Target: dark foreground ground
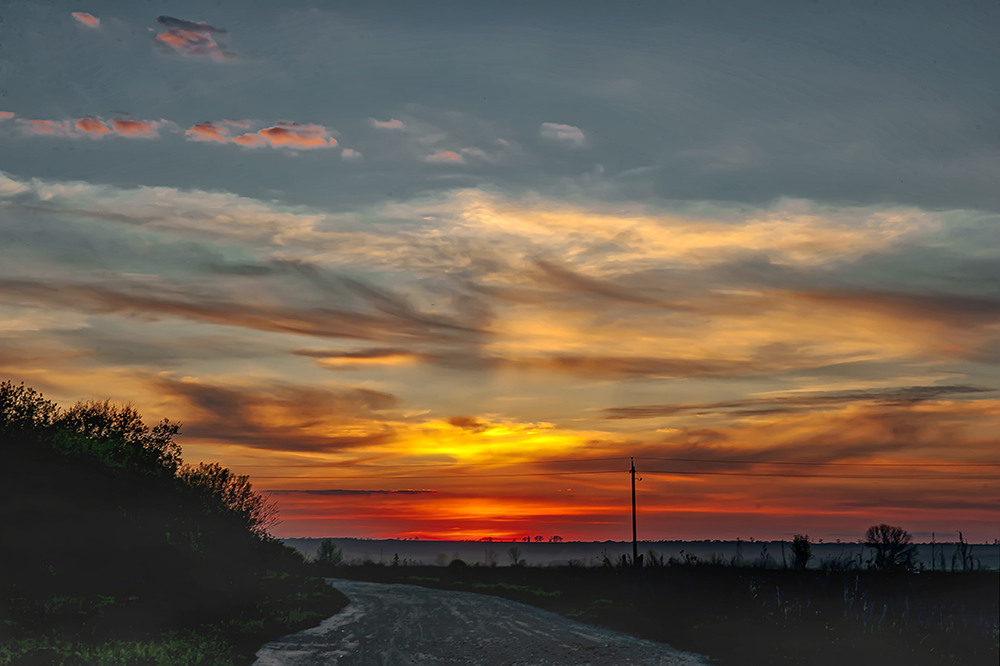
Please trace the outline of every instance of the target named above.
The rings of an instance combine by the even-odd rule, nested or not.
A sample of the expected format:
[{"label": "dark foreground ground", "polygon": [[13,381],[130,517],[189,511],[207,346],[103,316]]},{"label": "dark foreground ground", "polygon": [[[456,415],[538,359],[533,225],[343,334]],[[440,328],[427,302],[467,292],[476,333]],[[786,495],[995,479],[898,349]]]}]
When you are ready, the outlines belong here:
[{"label": "dark foreground ground", "polygon": [[312,666],[318,664],[335,664],[339,666],[406,665],[434,666],[449,665],[476,666],[570,666],[631,664],[635,666],[708,666],[699,656],[679,651],[664,643],[639,639],[624,633],[578,622],[545,610],[493,596],[407,585],[331,579],[331,584],[349,596],[350,604],[340,613],[324,621],[320,626],[276,639],[259,649],[255,666]]},{"label": "dark foreground ground", "polygon": [[411,584],[496,595],[549,610],[570,618],[667,643],[680,650],[706,654],[719,664],[800,663],[861,666],[868,664],[980,664],[992,666],[998,663],[998,599],[1000,576],[997,572],[936,573],[824,572],[701,566],[633,569],[566,567],[462,567],[349,566],[327,569],[327,575],[357,580]]}]

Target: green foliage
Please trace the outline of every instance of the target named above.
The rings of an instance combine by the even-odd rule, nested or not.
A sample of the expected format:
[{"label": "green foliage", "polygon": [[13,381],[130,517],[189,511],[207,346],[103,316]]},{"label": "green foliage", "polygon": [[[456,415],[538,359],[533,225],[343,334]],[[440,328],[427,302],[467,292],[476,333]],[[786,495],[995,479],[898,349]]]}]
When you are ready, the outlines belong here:
[{"label": "green foliage", "polygon": [[171,423],[166,419],[151,427],[145,424],[137,409],[131,404],[115,405],[107,401],[79,402],[67,410],[57,412],[53,425],[58,429],[57,445],[67,452],[88,454],[111,466],[134,470],[149,474],[172,476],[176,474],[181,462],[181,448],[172,440],[180,431],[180,425]]},{"label": "green foliage", "polygon": [[0,663],[246,663],[260,644],[272,637],[317,624],[347,602],[330,586],[307,580],[301,556],[267,535],[275,514],[274,504],[254,492],[248,479],[217,464],[182,465],[180,448],[174,441],[181,427],[166,420],[148,426],[134,406],[85,401],[63,410],[32,389],[7,381],[0,383],[0,538],[4,566],[0,567]]}]

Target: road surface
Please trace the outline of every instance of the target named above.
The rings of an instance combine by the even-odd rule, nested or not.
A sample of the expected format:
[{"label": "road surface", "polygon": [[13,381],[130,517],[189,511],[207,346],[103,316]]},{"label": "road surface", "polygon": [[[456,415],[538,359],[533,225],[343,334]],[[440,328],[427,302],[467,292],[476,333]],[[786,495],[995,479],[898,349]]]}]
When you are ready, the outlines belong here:
[{"label": "road surface", "polygon": [[256,666],[323,664],[358,665],[426,665],[449,664],[478,665],[626,665],[696,666],[709,663],[701,656],[676,650],[665,644],[639,639],[614,631],[583,624],[543,610],[504,599],[478,594],[431,589],[412,585],[370,583],[337,579],[329,581],[351,599],[349,606],[317,627],[291,634],[263,646],[257,653]]}]

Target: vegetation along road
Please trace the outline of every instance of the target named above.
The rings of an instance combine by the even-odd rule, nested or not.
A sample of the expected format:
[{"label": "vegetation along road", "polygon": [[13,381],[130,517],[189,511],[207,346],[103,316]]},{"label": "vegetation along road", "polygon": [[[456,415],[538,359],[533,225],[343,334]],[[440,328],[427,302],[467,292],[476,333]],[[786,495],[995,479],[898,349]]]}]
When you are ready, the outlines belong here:
[{"label": "vegetation along road", "polygon": [[349,606],[317,627],[286,636],[263,646],[257,653],[257,666],[312,664],[527,664],[538,665],[627,664],[691,666],[709,663],[698,655],[680,651],[662,643],[639,639],[619,632],[578,623],[558,615],[509,600],[472,593],[430,589],[414,585],[373,583],[335,579],[330,582],[350,598]]}]

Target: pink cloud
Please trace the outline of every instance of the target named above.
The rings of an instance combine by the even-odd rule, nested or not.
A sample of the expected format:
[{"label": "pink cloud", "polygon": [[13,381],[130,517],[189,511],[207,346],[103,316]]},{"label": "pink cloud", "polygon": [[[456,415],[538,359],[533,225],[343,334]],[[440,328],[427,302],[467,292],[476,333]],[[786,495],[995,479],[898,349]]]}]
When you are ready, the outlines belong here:
[{"label": "pink cloud", "polygon": [[228,128],[224,123],[216,122],[206,122],[196,124],[184,132],[185,136],[194,141],[213,142],[226,143],[232,141],[232,137],[230,137]]},{"label": "pink cloud", "polygon": [[70,120],[52,120],[16,119],[23,134],[30,136],[46,136],[78,139],[83,138],[99,139],[109,135],[113,135],[129,138],[155,138],[159,136],[158,129],[165,121],[125,119],[120,117],[107,122],[99,117],[86,117]]},{"label": "pink cloud", "polygon": [[393,118],[387,121],[379,121],[373,118],[371,120],[372,126],[379,129],[389,129],[394,130],[403,129],[404,125],[402,121]]},{"label": "pink cloud", "polygon": [[84,133],[92,138],[101,138],[105,135],[113,132],[104,121],[100,119],[92,117],[87,117],[76,120],[74,124],[74,129]]},{"label": "pink cloud", "polygon": [[124,119],[117,118],[112,121],[112,126],[114,130],[118,135],[130,138],[155,138],[159,136],[158,129],[161,121]]},{"label": "pink cloud", "polygon": [[89,28],[98,28],[101,20],[86,12],[73,12],[72,14],[73,18],[81,24]]},{"label": "pink cloud", "polygon": [[443,163],[462,164],[465,160],[459,153],[449,150],[439,150],[424,157],[424,161],[430,163]]},{"label": "pink cloud", "polygon": [[158,42],[171,48],[174,52],[184,56],[208,57],[220,61],[235,57],[235,54],[223,50],[210,34],[206,33],[188,30],[171,29],[163,33],[157,34],[155,38]]},{"label": "pink cloud", "polygon": [[246,133],[231,140],[232,142],[249,147],[268,146],[276,148],[307,149],[327,148],[336,146],[338,142],[324,126],[315,124],[301,124],[293,122],[282,122],[270,127],[251,133]]},{"label": "pink cloud", "polygon": [[205,57],[218,61],[230,60],[236,57],[234,53],[225,50],[213,37],[213,33],[226,33],[224,29],[216,28],[206,23],[189,21],[161,15],[156,21],[166,28],[163,32],[156,34],[155,39],[160,45],[179,55],[193,57]]},{"label": "pink cloud", "polygon": [[72,136],[71,124],[68,121],[36,120],[27,120],[17,119],[22,132],[26,135],[35,136]]},{"label": "pink cloud", "polygon": [[341,156],[344,159],[351,160],[358,159],[362,158],[362,153],[356,150],[348,148],[342,151]]}]

